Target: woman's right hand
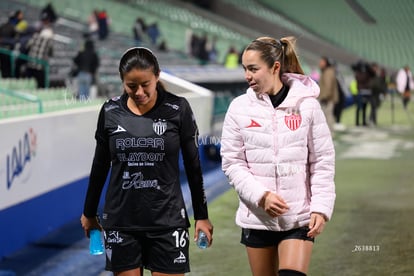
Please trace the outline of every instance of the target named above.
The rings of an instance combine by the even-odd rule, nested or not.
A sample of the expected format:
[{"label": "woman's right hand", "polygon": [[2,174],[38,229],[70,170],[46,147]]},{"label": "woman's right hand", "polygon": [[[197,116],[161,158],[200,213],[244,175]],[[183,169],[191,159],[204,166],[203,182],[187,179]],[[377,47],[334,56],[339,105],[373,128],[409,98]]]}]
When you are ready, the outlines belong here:
[{"label": "woman's right hand", "polygon": [[266,192],[259,204],[259,206],[263,208],[268,215],[272,217],[276,217],[282,215],[287,212],[289,208],[285,201],[278,195],[269,191],[267,192]]},{"label": "woman's right hand", "polygon": [[98,229],[101,231],[102,231],[102,227],[99,222],[97,217],[96,216],[94,217],[88,218],[83,213],[80,219],[83,230],[84,228],[85,236],[89,238],[90,236],[89,234],[91,229]]}]

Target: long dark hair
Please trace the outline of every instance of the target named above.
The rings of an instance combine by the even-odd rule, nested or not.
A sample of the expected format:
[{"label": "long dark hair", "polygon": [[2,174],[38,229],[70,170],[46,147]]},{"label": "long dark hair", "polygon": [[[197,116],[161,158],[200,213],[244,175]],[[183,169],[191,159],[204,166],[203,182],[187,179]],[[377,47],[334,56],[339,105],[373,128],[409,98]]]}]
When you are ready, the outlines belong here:
[{"label": "long dark hair", "polygon": [[305,74],[299,62],[295,49],[295,45],[296,39],[293,37],[284,37],[279,40],[277,40],[271,37],[259,37],[251,42],[244,51],[253,50],[260,52],[260,56],[263,61],[267,64],[269,68],[273,67],[275,61],[279,61],[281,65],[280,76],[284,73],[290,73]]},{"label": "long dark hair", "polygon": [[[160,67],[157,58],[150,49],[143,47],[134,47],[127,50],[122,56],[120,60],[119,67],[119,72],[121,80],[123,81],[124,75],[134,69],[143,70],[151,69],[155,76],[159,77],[160,73]],[[159,80],[157,83],[157,90],[165,90],[163,85]]]}]

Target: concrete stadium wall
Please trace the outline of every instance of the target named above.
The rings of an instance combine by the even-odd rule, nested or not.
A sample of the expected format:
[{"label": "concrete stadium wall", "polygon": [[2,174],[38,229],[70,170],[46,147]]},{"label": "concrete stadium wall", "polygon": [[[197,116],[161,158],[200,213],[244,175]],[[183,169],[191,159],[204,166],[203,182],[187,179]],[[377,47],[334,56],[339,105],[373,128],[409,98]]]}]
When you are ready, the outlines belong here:
[{"label": "concrete stadium wall", "polygon": [[87,181],[86,177],[89,172],[94,149],[94,134],[99,107],[89,107],[79,110],[68,111],[0,121],[0,130],[2,137],[0,147],[0,223],[2,227],[2,235],[0,235],[0,257],[36,240],[46,233],[55,229],[67,221],[76,217],[82,212],[83,199],[86,189]]}]

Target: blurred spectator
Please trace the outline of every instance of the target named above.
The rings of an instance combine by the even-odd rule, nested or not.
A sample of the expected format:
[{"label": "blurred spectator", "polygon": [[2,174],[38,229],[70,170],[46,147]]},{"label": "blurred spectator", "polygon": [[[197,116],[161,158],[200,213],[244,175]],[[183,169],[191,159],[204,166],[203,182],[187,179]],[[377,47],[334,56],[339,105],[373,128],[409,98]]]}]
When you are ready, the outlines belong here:
[{"label": "blurred spectator", "polygon": [[208,63],[209,61],[209,53],[207,48],[208,46],[208,39],[207,34],[205,34],[201,37],[193,33],[191,33],[191,39],[190,43],[191,47],[191,56],[192,56],[198,59],[200,63],[200,65],[204,65]]},{"label": "blurred spectator", "polygon": [[386,93],[387,89],[387,86],[385,72],[377,63],[373,63],[372,68],[375,74],[374,78],[372,80],[372,96],[370,104],[371,104],[370,117],[370,121],[373,125],[377,125],[377,113],[378,109],[380,106],[381,102],[381,98],[383,98]]},{"label": "blurred spectator", "polygon": [[[17,10],[15,13],[16,22],[15,20],[15,29],[17,34],[16,39],[16,43],[14,49],[16,53],[23,54],[27,54],[26,47],[27,43],[35,32],[36,28],[32,26],[29,26],[28,22],[25,20],[23,12],[21,10]],[[27,59],[21,57],[21,55],[17,55],[15,60],[14,77],[19,78],[26,77],[25,73],[26,69],[25,65],[27,64]]]},{"label": "blurred spectator", "polygon": [[334,114],[334,106],[338,103],[339,99],[338,84],[337,80],[335,67],[333,61],[332,61],[326,57],[321,57],[319,63],[319,67],[321,72],[319,82],[320,90],[320,94],[318,98],[320,102],[321,106],[326,118],[331,134],[333,134],[334,129],[333,129],[335,121]]},{"label": "blurred spectator", "polygon": [[82,100],[88,99],[90,97],[90,93],[91,85],[96,82],[96,75],[95,75],[100,63],[98,55],[95,50],[94,44],[91,39],[86,40],[84,45],[84,49],[80,50],[74,58],[73,61],[76,66],[77,70],[77,77],[78,87],[79,91],[78,98]]},{"label": "blurred spectator", "polygon": [[53,3],[48,3],[41,11],[40,15],[40,19],[42,20],[46,18],[49,20],[50,24],[52,24],[56,22],[58,18],[58,16],[52,4]]},{"label": "blurred spectator", "polygon": [[216,44],[217,42],[217,37],[213,37],[209,42],[208,40],[207,46],[207,50],[209,57],[209,63],[215,64],[217,63],[218,53]]},{"label": "blurred spectator", "polygon": [[238,67],[239,63],[239,54],[235,48],[236,47],[231,46],[228,51],[225,57],[225,59],[224,66],[228,69],[234,69]]},{"label": "blurred spectator", "polygon": [[28,22],[24,19],[24,15],[22,11],[21,10],[17,10],[15,13],[14,18],[15,16],[15,29],[18,34],[22,34],[26,32],[28,29]]},{"label": "blurred spectator", "polygon": [[160,36],[160,32],[158,26],[159,25],[155,22],[151,24],[147,27],[147,33],[150,38],[152,44],[155,45],[157,44],[159,36]]},{"label": "blurred spectator", "polygon": [[375,73],[372,69],[371,65],[364,61],[361,60],[351,66],[357,83],[358,93],[357,97],[356,118],[356,125],[359,126],[362,118],[362,125],[367,126],[366,110],[368,104],[371,100],[372,94],[372,80],[374,76],[375,78]]},{"label": "blurred spectator", "polygon": [[23,78],[27,77],[27,65],[28,61],[26,57],[28,54],[28,43],[32,37],[35,32],[34,28],[29,30],[19,35],[17,41],[16,39],[16,44],[15,49],[16,53],[20,53],[15,58],[15,70],[14,74],[15,78]]},{"label": "blurred spectator", "polygon": [[338,101],[334,106],[335,129],[344,129],[344,127],[341,123],[341,119],[342,113],[346,105],[346,98],[348,93],[346,93],[346,88],[347,89],[344,85],[343,75],[342,77],[338,72],[336,67],[335,65],[336,72],[336,76],[338,92]]},{"label": "blurred spectator", "polygon": [[407,109],[408,103],[410,101],[411,95],[411,91],[414,90],[414,85],[413,76],[409,66],[407,65],[406,65],[397,72],[396,79],[397,90],[401,95],[404,109]]},{"label": "blurred spectator", "polygon": [[99,40],[105,40],[109,34],[109,31],[110,19],[106,11],[107,10],[100,10],[102,11],[98,12],[97,20],[98,24],[98,36]]},{"label": "blurred spectator", "polygon": [[190,52],[191,56],[196,57],[198,56],[200,44],[199,41],[200,40],[197,34],[191,32],[190,47]]},{"label": "blurred spectator", "polygon": [[200,65],[204,65],[208,64],[209,60],[209,55],[207,47],[208,43],[208,38],[207,34],[204,34],[198,41],[198,52],[197,56],[200,62]]},{"label": "blurred spectator", "polygon": [[164,52],[168,52],[168,48],[167,44],[165,40],[162,40],[158,46],[158,50]]},{"label": "blurred spectator", "polygon": [[[38,88],[42,88],[46,87],[46,74],[50,72],[46,72],[46,68],[44,63],[48,64],[48,58],[53,55],[53,39],[54,33],[52,28],[51,23],[46,15],[42,20],[42,29],[34,34],[27,44],[27,50],[28,56],[32,59],[27,64],[27,77],[33,77],[36,79]],[[41,60],[43,63],[35,62]]]},{"label": "blurred spectator", "polygon": [[99,26],[98,25],[98,19],[99,11],[96,9],[89,15],[88,20],[88,31],[91,38],[95,39],[98,35]]},{"label": "blurred spectator", "polygon": [[356,79],[354,79],[350,82],[349,86],[349,90],[351,94],[353,97],[353,102],[356,103],[357,103],[358,99],[357,101],[358,95],[358,88]]},{"label": "blurred spectator", "polygon": [[136,20],[132,29],[133,32],[133,36],[137,44],[138,45],[139,45],[143,42],[145,34],[146,34],[147,28],[145,21],[141,18],[139,16]]},{"label": "blurred spectator", "polygon": [[[17,33],[15,29],[15,18],[13,13],[9,18],[7,22],[0,26],[0,47],[9,50],[13,50],[15,45],[15,38]],[[9,78],[12,76],[11,67],[11,58],[9,54],[0,53],[0,66],[1,74],[2,78]]]}]

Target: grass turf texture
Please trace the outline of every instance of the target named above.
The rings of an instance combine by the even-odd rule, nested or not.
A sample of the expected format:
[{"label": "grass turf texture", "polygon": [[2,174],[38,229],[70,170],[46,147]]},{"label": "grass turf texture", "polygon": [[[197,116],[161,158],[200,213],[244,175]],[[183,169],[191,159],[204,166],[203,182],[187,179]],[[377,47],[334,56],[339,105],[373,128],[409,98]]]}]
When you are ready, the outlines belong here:
[{"label": "grass turf texture", "polygon": [[[333,218],[327,223],[324,233],[316,239],[308,275],[414,275],[414,215],[414,160],[414,131],[407,113],[403,111],[399,98],[395,98],[394,125],[391,119],[391,103],[389,99],[383,103],[378,112],[378,128],[354,128],[355,110],[353,106],[344,112],[343,122],[347,126],[347,130],[336,134],[335,141],[337,155],[335,180],[337,196]],[[209,204],[210,217],[214,225],[214,245],[206,250],[200,250],[193,243],[190,248],[190,255],[192,272],[187,275],[225,275],[236,276],[251,275],[244,246],[240,244],[240,230],[234,223],[234,217],[238,202],[236,192],[231,189]],[[410,102],[409,112],[414,115],[414,103]],[[351,148],[357,149],[356,158],[352,156]]]}]

